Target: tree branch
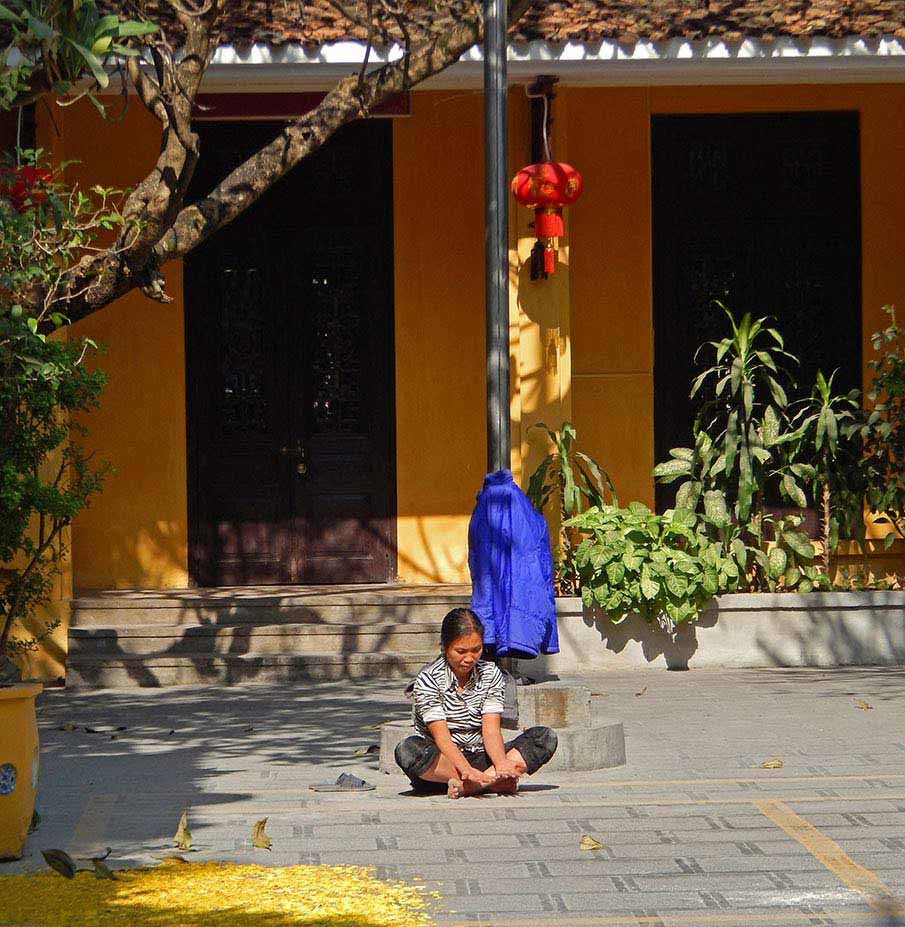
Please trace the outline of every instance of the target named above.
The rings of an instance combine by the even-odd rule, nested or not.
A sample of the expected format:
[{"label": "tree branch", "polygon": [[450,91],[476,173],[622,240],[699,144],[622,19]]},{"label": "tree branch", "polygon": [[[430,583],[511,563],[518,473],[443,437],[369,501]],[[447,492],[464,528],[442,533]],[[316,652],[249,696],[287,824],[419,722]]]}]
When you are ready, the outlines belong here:
[{"label": "tree branch", "polygon": [[[139,286],[149,297],[164,300],[159,267],[171,260],[182,258],[217,231],[237,218],[293,167],[327,141],[341,126],[370,114],[376,106],[454,65],[463,53],[482,39],[483,17],[481,0],[450,0],[439,7],[421,8],[404,22],[413,39],[400,60],[365,73],[353,74],[339,82],[315,109],[286,127],[275,139],[226,176],[207,198],[183,208],[183,201],[198,157],[196,136],[191,131],[191,108],[209,59],[209,53],[224,0],[212,0],[200,16],[175,7],[186,34],[184,53],[172,75],[179,89],[166,106],[149,77],[136,85],[143,102],[164,125],[162,148],[156,167],[134,192],[126,208],[127,223],[117,249],[85,258],[67,274],[58,308],[74,322]],[[509,11],[513,25],[532,5],[534,0],[510,0]],[[393,8],[382,1],[381,5],[387,13]],[[127,240],[129,229],[136,240]]]}]

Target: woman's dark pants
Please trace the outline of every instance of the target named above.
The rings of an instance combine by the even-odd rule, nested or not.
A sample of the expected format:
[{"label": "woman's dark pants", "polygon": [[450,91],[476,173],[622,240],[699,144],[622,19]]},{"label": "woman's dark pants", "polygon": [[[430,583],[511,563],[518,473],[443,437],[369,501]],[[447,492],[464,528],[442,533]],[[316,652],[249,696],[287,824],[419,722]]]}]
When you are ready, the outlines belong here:
[{"label": "woman's dark pants", "polygon": [[[445,785],[420,778],[441,754],[434,740],[418,736],[411,736],[397,745],[395,752],[395,760],[417,791],[432,791],[445,790]],[[506,753],[516,748],[527,765],[527,774],[531,775],[548,762],[555,753],[558,741],[555,732],[548,727],[537,726],[528,729],[512,740],[504,744]],[[493,765],[485,751],[481,749],[460,751],[473,768],[484,771]]]}]

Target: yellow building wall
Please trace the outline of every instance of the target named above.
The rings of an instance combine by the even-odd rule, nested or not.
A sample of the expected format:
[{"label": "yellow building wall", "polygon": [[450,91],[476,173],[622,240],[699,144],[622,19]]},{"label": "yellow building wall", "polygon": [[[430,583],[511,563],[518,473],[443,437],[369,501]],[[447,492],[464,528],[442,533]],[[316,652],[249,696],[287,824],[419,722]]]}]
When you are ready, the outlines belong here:
[{"label": "yellow building wall", "polygon": [[434,92],[414,95],[412,117],[394,121],[394,209],[398,579],[404,583],[468,581],[467,550],[467,520],[484,476],[486,445],[485,441],[483,167],[479,141],[469,146],[465,139],[480,140],[483,135],[482,96],[472,93]]},{"label": "yellow building wall", "polygon": [[905,302],[905,186],[901,179],[901,166],[905,161],[905,85],[725,87],[571,88],[562,96],[557,113],[565,121],[570,157],[586,178],[585,194],[571,212],[571,257],[572,405],[581,443],[612,474],[621,500],[653,501],[653,359],[650,164],[650,118],[654,114],[733,113],[764,111],[858,110],[861,127],[863,298],[862,308],[865,370],[872,355],[869,336],[884,325],[883,304]]},{"label": "yellow building wall", "polygon": [[[135,587],[160,588],[187,586],[187,534],[184,346],[181,262],[165,266],[168,292],[175,300],[165,306],[134,292],[73,326],[73,337],[88,337],[105,346],[106,351],[97,361],[108,377],[100,409],[85,417],[83,424],[90,430],[87,442],[98,459],[109,461],[114,468],[102,492],[74,522],[72,547],[73,581],[76,590]],[[119,189],[133,187],[153,165],[159,145],[159,125],[134,101],[121,121],[103,121],[87,100],[53,113],[61,134],[57,138],[45,115],[42,121],[44,134],[55,141],[54,158],[78,161],[69,170],[69,177],[86,187],[98,184]]]},{"label": "yellow building wall", "polygon": [[[583,199],[566,213],[567,231],[555,277],[539,282],[529,281],[530,213],[513,205],[511,219],[512,468],[523,485],[547,448],[532,423],[575,420],[581,445],[610,471],[622,501],[653,498],[653,358],[651,277],[650,116],[657,113],[856,109],[861,112],[864,338],[882,325],[881,305],[902,300],[905,283],[905,190],[898,167],[905,162],[905,86],[870,85],[707,88],[559,88],[554,111],[554,154],[580,169],[587,182]],[[485,472],[482,102],[479,92],[436,91],[414,94],[412,117],[394,120],[394,176],[398,577],[401,582],[467,581],[467,522]],[[72,556],[75,589],[187,585],[183,306],[180,265],[166,268],[173,303],[163,306],[133,294],[75,326],[75,331],[109,345],[101,363],[110,378],[101,410],[87,420],[95,453],[117,467],[104,492],[76,522]],[[87,181],[123,186],[135,182],[147,169],[157,148],[158,129],[139,107],[132,106],[123,124],[102,122],[87,103],[54,113],[64,137],[53,141],[57,156],[84,161]],[[528,103],[520,87],[510,94],[510,170],[529,162]]]}]

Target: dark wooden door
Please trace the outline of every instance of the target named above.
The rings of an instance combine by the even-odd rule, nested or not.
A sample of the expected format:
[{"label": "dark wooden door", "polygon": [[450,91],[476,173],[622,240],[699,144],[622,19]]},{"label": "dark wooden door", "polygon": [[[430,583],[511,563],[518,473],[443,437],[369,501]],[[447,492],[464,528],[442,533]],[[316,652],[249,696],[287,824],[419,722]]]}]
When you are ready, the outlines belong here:
[{"label": "dark wooden door", "polygon": [[[346,128],[313,157],[303,162],[243,216],[218,234],[186,262],[187,423],[189,459],[190,572],[196,584],[383,582],[393,577],[395,562],[392,322],[391,134],[388,122],[368,122]],[[202,195],[229,169],[279,130],[275,125],[217,124],[202,128],[203,172],[196,178],[195,192]]]},{"label": "dark wooden door", "polygon": [[[693,378],[712,358],[712,351],[693,363],[698,346],[726,335],[729,322],[714,300],[723,301],[737,317],[749,310],[757,317],[770,315],[786,340],[786,348],[801,361],[795,379],[811,386],[819,369],[828,375],[838,367],[836,385],[844,390],[861,386],[861,283],[859,129],[857,113],[808,113],[786,114],[675,116],[654,117],[652,125],[654,316],[655,455],[658,462],[668,459],[670,447],[689,446],[696,409],[688,395]],[[672,505],[676,486],[657,487],[658,509]]]}]

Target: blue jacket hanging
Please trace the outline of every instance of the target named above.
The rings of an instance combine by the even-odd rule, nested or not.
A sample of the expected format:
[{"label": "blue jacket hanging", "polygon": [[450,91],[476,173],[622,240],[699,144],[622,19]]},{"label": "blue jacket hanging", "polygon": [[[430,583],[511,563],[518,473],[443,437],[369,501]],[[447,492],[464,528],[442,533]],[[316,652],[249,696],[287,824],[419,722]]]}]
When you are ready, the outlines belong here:
[{"label": "blue jacket hanging", "polygon": [[535,657],[540,653],[555,653],[559,651],[555,610],[552,559],[546,521],[514,481],[510,470],[501,470],[486,477],[469,524],[469,564],[472,582],[472,608],[485,624],[485,643],[495,647],[497,655]]}]

